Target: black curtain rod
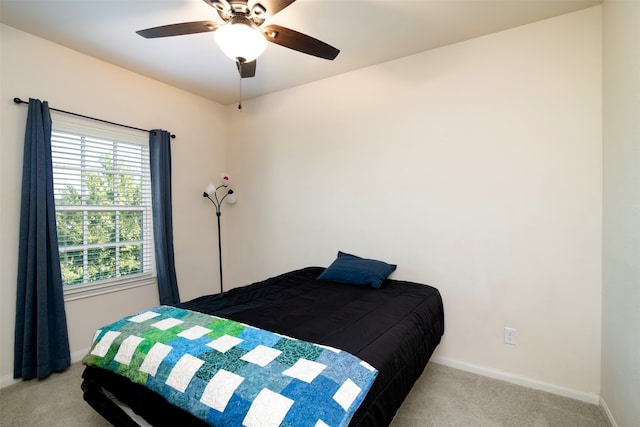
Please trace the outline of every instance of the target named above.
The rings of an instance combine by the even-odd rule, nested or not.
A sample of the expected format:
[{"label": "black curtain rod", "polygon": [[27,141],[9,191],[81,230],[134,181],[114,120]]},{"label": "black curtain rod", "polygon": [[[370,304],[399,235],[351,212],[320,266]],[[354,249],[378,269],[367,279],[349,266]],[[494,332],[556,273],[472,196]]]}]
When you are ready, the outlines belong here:
[{"label": "black curtain rod", "polygon": [[[84,118],[104,123],[109,124],[140,131],[150,133],[155,132],[153,131],[139,128],[117,123],[96,118],[80,114],[58,109],[49,107],[50,110],[62,113]],[[17,97],[12,100],[17,104],[28,104],[28,102],[24,101]],[[170,134],[171,138],[175,139],[176,136],[174,134]]]}]

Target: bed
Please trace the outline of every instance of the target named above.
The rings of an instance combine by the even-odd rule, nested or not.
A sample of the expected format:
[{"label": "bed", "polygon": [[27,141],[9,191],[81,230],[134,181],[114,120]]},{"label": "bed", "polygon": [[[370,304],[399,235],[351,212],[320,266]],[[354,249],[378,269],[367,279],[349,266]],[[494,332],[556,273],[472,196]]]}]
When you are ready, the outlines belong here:
[{"label": "bed", "polygon": [[[408,393],[421,374],[444,332],[444,315],[442,299],[437,289],[427,285],[398,280],[384,279],[377,288],[317,279],[326,269],[319,267],[308,267],[290,272],[220,294],[202,297],[176,305],[177,309],[210,314],[304,341],[342,350],[360,359],[377,370],[377,375],[366,395],[351,417],[348,426],[369,427],[388,426]],[[87,366],[84,371],[82,387],[85,400],[106,419],[116,426],[140,426],[122,407],[122,403],[153,426],[205,426],[210,424],[170,403],[158,394],[113,372],[93,366]]]}]

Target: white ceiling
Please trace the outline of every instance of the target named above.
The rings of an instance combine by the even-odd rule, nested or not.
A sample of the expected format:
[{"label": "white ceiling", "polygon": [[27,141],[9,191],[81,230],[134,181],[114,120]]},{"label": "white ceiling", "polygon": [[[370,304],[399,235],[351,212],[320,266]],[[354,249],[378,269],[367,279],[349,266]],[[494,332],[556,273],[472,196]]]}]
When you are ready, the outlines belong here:
[{"label": "white ceiling", "polygon": [[[308,34],[342,50],[334,62],[306,55],[274,44],[258,59],[256,77],[242,81],[242,94],[245,99],[284,89],[446,45],[600,4],[602,0],[299,0],[267,20],[266,24],[273,23]],[[224,104],[238,102],[239,77],[234,63],[222,54],[209,33],[146,40],[136,34],[137,30],[174,23],[205,20],[221,21],[213,8],[201,0],[0,0],[0,22],[78,51]]]}]

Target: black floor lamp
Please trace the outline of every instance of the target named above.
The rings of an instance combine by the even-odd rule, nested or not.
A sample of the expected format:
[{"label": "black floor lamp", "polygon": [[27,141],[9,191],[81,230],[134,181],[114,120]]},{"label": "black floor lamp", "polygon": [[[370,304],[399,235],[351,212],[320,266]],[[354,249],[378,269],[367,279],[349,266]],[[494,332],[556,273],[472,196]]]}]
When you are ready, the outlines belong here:
[{"label": "black floor lamp", "polygon": [[[220,287],[221,293],[224,293],[223,286],[222,248],[221,241],[221,228],[220,224],[221,208],[222,203],[227,199],[227,202],[232,204],[236,202],[236,196],[233,190],[228,187],[230,180],[229,175],[222,175],[222,184],[216,187],[214,184],[209,184],[205,189],[202,196],[209,199],[215,207],[216,211],[218,231],[218,248],[219,258],[220,280]],[[223,194],[221,198],[219,198],[217,192],[223,187]]]}]

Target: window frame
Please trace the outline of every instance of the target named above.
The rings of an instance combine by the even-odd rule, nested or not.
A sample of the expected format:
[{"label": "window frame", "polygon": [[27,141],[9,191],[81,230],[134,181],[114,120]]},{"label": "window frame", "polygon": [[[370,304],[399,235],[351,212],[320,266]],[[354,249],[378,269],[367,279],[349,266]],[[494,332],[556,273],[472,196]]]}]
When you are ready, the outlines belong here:
[{"label": "window frame", "polygon": [[[153,204],[151,199],[150,176],[149,170],[148,182],[149,190],[149,205],[142,210],[145,221],[144,225],[141,229],[143,236],[141,240],[146,248],[148,258],[147,262],[148,270],[123,276],[70,285],[63,285],[64,301],[75,300],[148,285],[157,285],[155,259],[155,242],[153,234]],[[62,132],[72,134],[76,136],[116,141],[128,144],[142,145],[148,148],[149,142],[148,134],[139,131],[121,128],[114,125],[104,124],[52,112],[52,132]],[[102,212],[111,212],[133,210],[125,205],[114,205],[114,207],[123,209],[104,210],[98,208],[90,209]],[[122,243],[118,241],[104,245],[114,248]],[[84,242],[78,247],[101,246],[101,244],[91,245]],[[86,227],[86,218],[83,214],[83,227]],[[67,208],[63,208],[59,210],[74,210]],[[56,217],[58,212],[57,203],[56,204]],[[145,260],[141,260],[144,268]],[[118,233],[117,228],[113,232]]]}]

